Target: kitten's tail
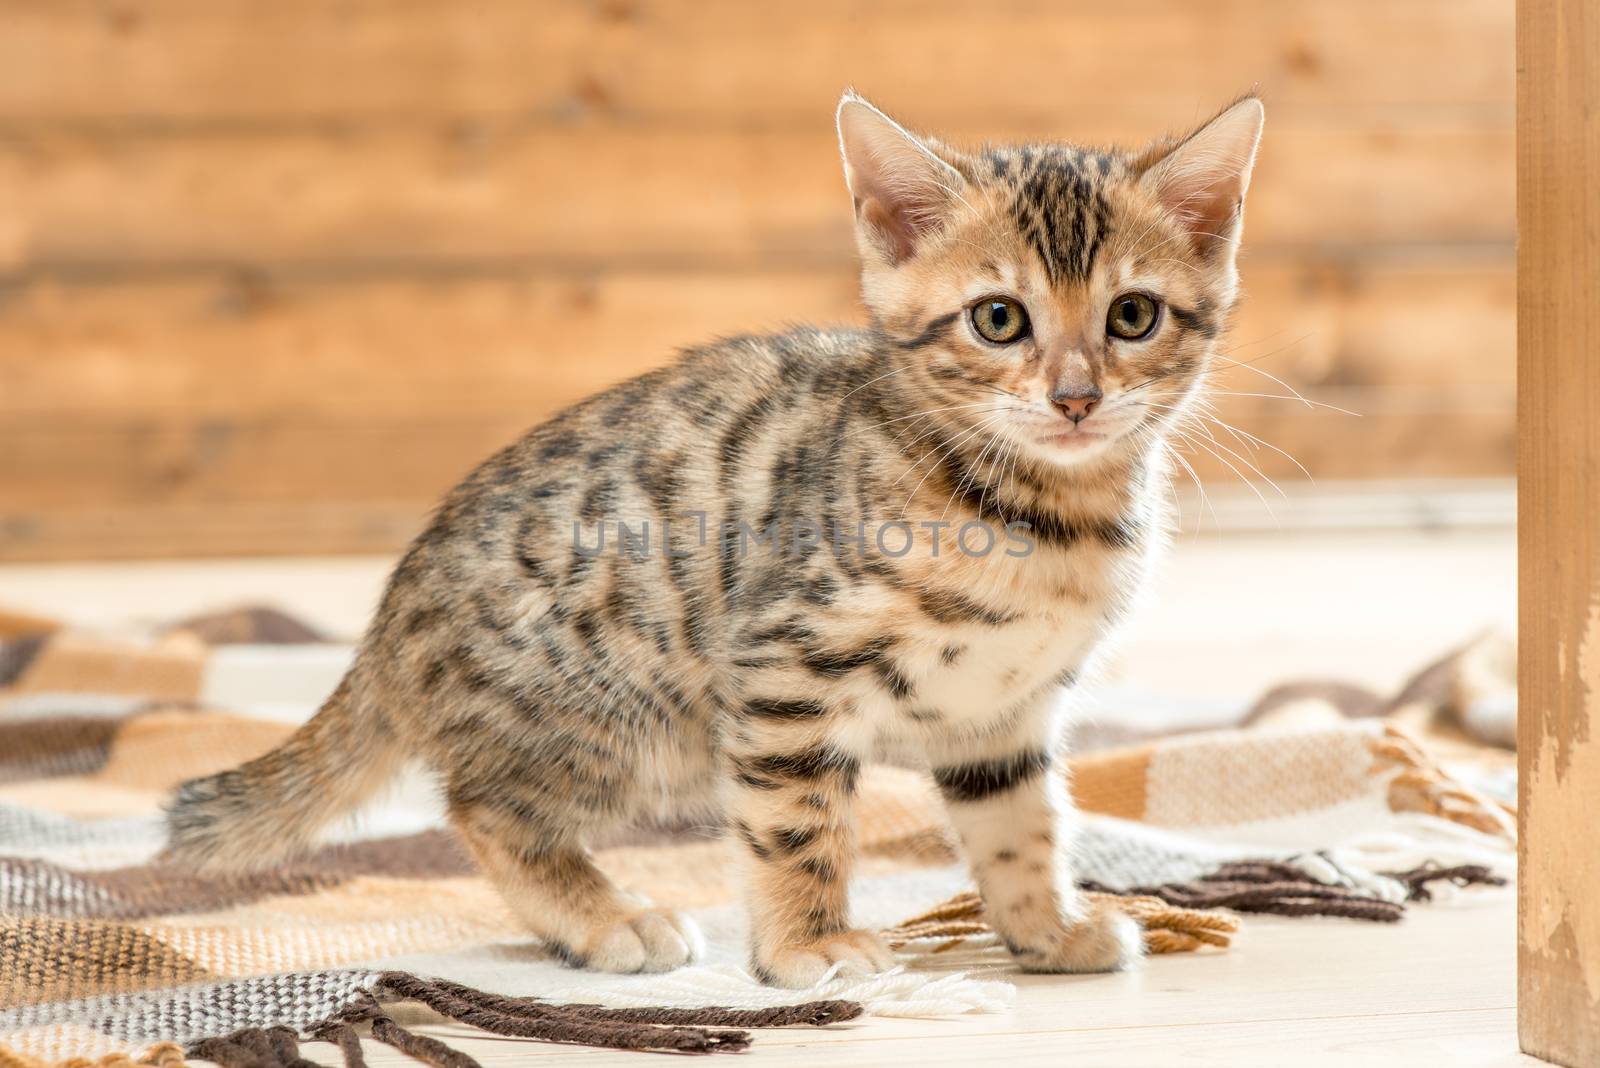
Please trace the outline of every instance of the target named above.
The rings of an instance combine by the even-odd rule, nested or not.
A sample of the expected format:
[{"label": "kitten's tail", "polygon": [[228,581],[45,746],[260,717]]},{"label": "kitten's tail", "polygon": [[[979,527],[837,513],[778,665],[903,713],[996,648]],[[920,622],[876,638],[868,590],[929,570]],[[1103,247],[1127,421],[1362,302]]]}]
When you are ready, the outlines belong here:
[{"label": "kitten's tail", "polygon": [[311,720],[291,735],[281,746],[236,768],[181,784],[166,811],[169,839],[161,859],[206,872],[235,871],[263,868],[306,852],[326,825],[357,807],[391,779],[404,758],[397,739],[382,726],[361,715],[353,699],[348,675]]}]

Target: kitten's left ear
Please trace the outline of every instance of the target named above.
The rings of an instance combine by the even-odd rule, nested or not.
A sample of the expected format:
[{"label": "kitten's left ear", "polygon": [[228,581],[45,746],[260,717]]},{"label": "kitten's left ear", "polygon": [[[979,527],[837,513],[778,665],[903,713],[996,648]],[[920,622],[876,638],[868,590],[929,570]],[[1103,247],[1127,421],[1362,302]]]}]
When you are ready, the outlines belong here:
[{"label": "kitten's left ear", "polygon": [[864,256],[876,252],[894,266],[911,257],[943,225],[951,208],[959,201],[966,181],[959,171],[923,141],[853,92],[846,92],[837,110],[837,125],[846,177],[855,204],[859,242]]},{"label": "kitten's left ear", "polygon": [[1258,98],[1246,96],[1171,148],[1149,152],[1142,181],[1191,233],[1197,251],[1209,257],[1221,253],[1231,262],[1242,223],[1242,209],[1264,120],[1264,109]]}]

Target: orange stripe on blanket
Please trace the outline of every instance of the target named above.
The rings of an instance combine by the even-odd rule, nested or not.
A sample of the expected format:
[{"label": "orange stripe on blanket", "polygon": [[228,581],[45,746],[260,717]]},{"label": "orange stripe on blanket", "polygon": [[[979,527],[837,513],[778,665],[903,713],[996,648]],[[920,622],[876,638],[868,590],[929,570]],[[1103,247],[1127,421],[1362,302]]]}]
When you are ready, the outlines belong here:
[{"label": "orange stripe on blanket", "polygon": [[87,693],[147,697],[157,700],[193,700],[199,696],[207,648],[196,637],[177,633],[152,644],[123,640],[109,640],[86,634],[64,631],[51,635],[7,689],[7,693]]},{"label": "orange stripe on blanket", "polygon": [[1133,820],[1143,820],[1146,811],[1148,792],[1148,774],[1154,751],[1152,746],[1141,746],[1136,748],[1112,750],[1075,757],[1069,761],[1071,793],[1078,806],[1085,811]]}]

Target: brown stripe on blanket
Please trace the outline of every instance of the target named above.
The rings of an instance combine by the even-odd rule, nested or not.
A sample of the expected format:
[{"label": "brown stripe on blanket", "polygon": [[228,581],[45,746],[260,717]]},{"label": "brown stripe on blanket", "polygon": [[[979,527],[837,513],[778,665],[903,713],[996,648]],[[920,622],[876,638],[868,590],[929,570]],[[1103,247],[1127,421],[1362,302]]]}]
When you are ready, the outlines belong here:
[{"label": "brown stripe on blanket", "polygon": [[87,774],[103,767],[109,755],[112,742],[124,721],[124,717],[65,716],[56,718],[23,720],[15,722],[0,721],[0,784],[71,775]]},{"label": "brown stripe on blanket", "polygon": [[294,729],[292,725],[226,714],[201,708],[166,703],[121,720],[105,763],[93,774],[93,785],[166,793],[187,779],[221,771],[258,756],[279,745]]},{"label": "brown stripe on blanket", "polygon": [[191,635],[175,633],[155,643],[108,639],[72,631],[56,631],[34,652],[25,666],[5,687],[15,693],[83,693],[142,696],[154,699],[194,700],[200,692],[206,652],[205,644]]},{"label": "brown stripe on blanket", "polygon": [[47,633],[16,634],[0,640],[0,687],[11,685],[22,673],[44,645],[48,637]]},{"label": "brown stripe on blanket", "polygon": [[365,841],[328,847],[302,861],[263,871],[212,876],[196,874],[157,863],[99,871],[74,871],[45,861],[0,856],[0,914],[124,920],[157,915],[179,915],[222,910],[276,896],[311,894],[366,875],[419,879],[443,878],[473,874],[474,868],[452,833],[434,830],[410,836]]},{"label": "brown stripe on blanket", "polygon": [[311,626],[278,610],[260,606],[244,606],[195,616],[175,624],[169,631],[182,631],[195,636],[210,645],[239,644],[301,644],[326,642],[326,638]]},{"label": "brown stripe on blanket", "polygon": [[1389,712],[1389,704],[1377,693],[1364,687],[1333,680],[1306,680],[1279,685],[1269,690],[1253,704],[1240,722],[1241,727],[1253,726],[1279,718],[1289,709],[1300,709],[1316,704],[1324,705],[1338,718],[1351,719],[1374,718]]}]

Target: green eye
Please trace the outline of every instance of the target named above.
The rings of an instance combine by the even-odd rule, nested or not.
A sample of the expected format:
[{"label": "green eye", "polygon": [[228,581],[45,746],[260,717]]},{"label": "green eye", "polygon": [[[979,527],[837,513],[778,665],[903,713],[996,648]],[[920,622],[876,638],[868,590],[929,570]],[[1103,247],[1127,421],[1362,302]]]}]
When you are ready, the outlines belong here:
[{"label": "green eye", "polygon": [[1137,340],[1149,334],[1157,321],[1158,304],[1151,298],[1141,293],[1127,293],[1114,299],[1108,311],[1107,332],[1116,337],[1128,340]]},{"label": "green eye", "polygon": [[974,328],[982,338],[997,344],[1008,344],[1024,338],[1029,333],[1029,320],[1026,312],[1019,302],[1009,298],[997,297],[982,300],[971,308],[971,320]]}]

